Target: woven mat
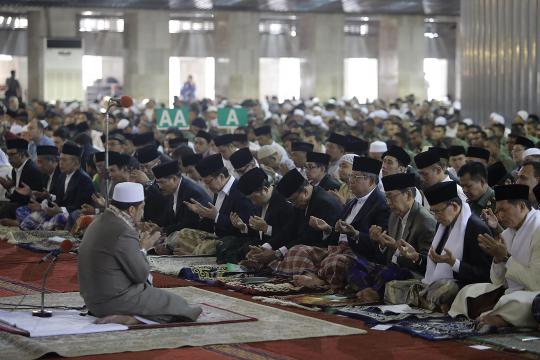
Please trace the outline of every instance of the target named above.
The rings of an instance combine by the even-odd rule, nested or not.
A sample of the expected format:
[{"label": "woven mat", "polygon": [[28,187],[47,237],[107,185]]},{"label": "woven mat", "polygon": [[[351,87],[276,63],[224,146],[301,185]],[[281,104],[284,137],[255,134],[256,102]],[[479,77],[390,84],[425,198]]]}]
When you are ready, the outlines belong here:
[{"label": "woven mat", "polygon": [[28,231],[17,230],[15,231],[8,231],[5,236],[7,239],[9,244],[32,243],[36,243],[40,242],[47,243],[47,239],[53,237],[58,237],[69,240],[76,243],[80,241],[77,239],[67,231],[40,231],[36,230]]},{"label": "woven mat", "polygon": [[300,287],[293,284],[286,279],[270,277],[261,277],[238,275],[236,276],[217,278],[217,285],[249,295],[266,296],[285,295],[302,293],[303,292],[308,292],[311,290]]},{"label": "woven mat", "polygon": [[200,256],[153,256],[151,255],[147,257],[151,270],[161,273],[169,275],[178,276],[181,269],[191,267],[195,265],[217,265],[216,261],[216,257]]},{"label": "woven mat", "polygon": [[[68,336],[55,336],[38,339],[34,339],[7,333],[0,333],[0,349],[2,349],[2,358],[23,360],[28,359],[35,359],[48,353],[56,353],[61,356],[70,357],[131,351],[140,351],[176,348],[186,346],[198,346],[241,343],[306,338],[366,334],[364,330],[353,328],[238,299],[192,287],[166,289],[183,297],[191,303],[198,303],[202,302],[259,319],[254,322],[188,327],[164,328],[111,333]],[[63,305],[78,306],[82,305],[82,300],[78,293],[48,294],[46,299],[49,306],[59,306]],[[24,304],[39,304],[39,296],[26,296]],[[21,297],[3,298],[4,302],[16,303]]]},{"label": "woven mat", "polygon": [[540,332],[522,332],[521,333],[505,334],[483,335],[469,338],[468,340],[496,345],[516,352],[529,352],[540,355]]},{"label": "woven mat", "polygon": [[337,312],[338,314],[350,317],[357,318],[367,321],[369,323],[387,323],[401,321],[412,317],[417,319],[436,318],[441,318],[446,316],[440,313],[434,313],[430,311],[417,308],[414,309],[421,313],[416,314],[400,313],[402,314],[385,313],[381,312],[376,306],[347,306],[340,308]]},{"label": "woven mat", "polygon": [[448,317],[435,319],[419,319],[403,320],[393,325],[392,329],[398,330],[416,336],[429,340],[438,340],[461,339],[477,335],[475,328],[475,322],[470,320],[464,319],[459,320]]}]

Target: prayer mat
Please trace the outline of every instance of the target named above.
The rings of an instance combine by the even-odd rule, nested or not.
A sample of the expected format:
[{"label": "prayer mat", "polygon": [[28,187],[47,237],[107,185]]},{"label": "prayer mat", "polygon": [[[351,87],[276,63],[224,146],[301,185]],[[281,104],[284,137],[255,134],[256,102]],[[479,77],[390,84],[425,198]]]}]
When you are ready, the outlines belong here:
[{"label": "prayer mat", "polygon": [[337,313],[345,316],[362,319],[370,323],[387,323],[400,321],[412,317],[419,319],[432,318],[438,318],[445,317],[445,315],[441,313],[435,313],[431,311],[419,308],[412,308],[415,313],[400,313],[389,311],[384,311],[385,307],[384,306],[382,311],[378,306],[346,306],[338,310]]},{"label": "prayer mat", "polygon": [[75,243],[80,242],[76,238],[67,231],[41,231],[37,230],[33,231],[25,231],[17,230],[15,231],[11,231],[7,233],[8,243],[12,244],[29,243],[35,243],[40,242],[47,241],[52,238],[55,239],[62,239],[58,243],[65,239],[69,240]]},{"label": "prayer mat", "polygon": [[6,226],[0,225],[0,239],[6,239],[6,241],[9,237],[9,234],[14,231],[20,231],[20,228],[16,226]]},{"label": "prayer mat", "polygon": [[149,255],[147,258],[150,265],[150,270],[169,275],[178,276],[181,270],[196,265],[212,265],[217,266],[216,257],[208,256],[157,256]]},{"label": "prayer mat", "polygon": [[27,283],[22,282],[10,279],[4,277],[0,277],[0,294],[3,296],[24,295],[33,294],[39,294],[40,288]]},{"label": "prayer mat", "polygon": [[429,340],[439,340],[458,339],[470,337],[478,334],[475,329],[475,322],[464,318],[460,319],[453,319],[450,317],[443,317],[445,318],[431,319],[408,319],[400,321],[393,325],[392,329],[399,330],[418,337]]},{"label": "prayer mat", "polygon": [[303,294],[295,295],[279,296],[275,297],[275,298],[293,302],[300,305],[309,306],[316,306],[324,308],[329,307],[339,307],[348,306],[363,305],[363,302],[355,297],[349,297],[344,295],[323,293],[325,294]]},{"label": "prayer mat", "polygon": [[286,279],[269,277],[252,277],[234,276],[227,278],[219,278],[216,284],[245,294],[262,296],[273,295],[278,295],[295,294],[308,291],[303,287],[299,287],[293,284]]},{"label": "prayer mat", "polygon": [[294,358],[283,355],[278,354],[268,351],[261,349],[255,348],[249,345],[245,344],[234,344],[230,345],[216,345],[208,346],[204,347],[205,350],[229,357],[236,360],[251,360],[255,359],[260,360],[290,360],[294,359]]},{"label": "prayer mat", "polygon": [[202,312],[196,321],[190,322],[164,323],[155,323],[153,322],[128,326],[117,324],[102,324],[98,325],[94,324],[97,318],[73,309],[68,310],[58,309],[52,309],[53,317],[45,319],[32,316],[31,311],[33,307],[26,307],[24,303],[17,307],[18,311],[10,311],[11,309],[0,310],[0,329],[5,331],[19,334],[31,337],[78,335],[92,333],[101,333],[107,331],[116,331],[139,330],[171,327],[188,326],[203,326],[219,324],[227,324],[254,321],[258,319],[203,303],[195,304],[202,308]]},{"label": "prayer mat", "polygon": [[208,283],[213,283],[219,278],[224,278],[228,272],[228,268],[227,265],[193,265],[186,268],[181,269],[178,275],[178,277],[188,280],[205,282]]},{"label": "prayer mat", "polygon": [[[45,338],[32,338],[6,333],[0,333],[0,349],[2,349],[2,358],[23,360],[35,359],[51,352],[66,357],[143,351],[157,349],[169,349],[187,346],[200,346],[224,344],[231,344],[278,340],[366,334],[366,331],[302,315],[191,287],[181,287],[167,290],[185,298],[189,303],[204,303],[241,314],[245,316],[257,318],[258,321],[233,324],[221,324],[202,326],[176,327],[168,327],[145,330],[112,332],[103,334],[52,336]],[[79,306],[83,303],[78,293],[49,294],[46,298],[48,306],[60,306],[64,305]],[[40,296],[32,295],[25,298],[23,303],[35,305],[39,304]],[[21,297],[3,298],[3,300],[15,305]]]},{"label": "prayer mat", "polygon": [[509,334],[497,334],[476,336],[467,339],[476,342],[481,342],[498,346],[513,352],[528,352],[540,355],[540,332],[536,331],[534,332],[521,332]]}]

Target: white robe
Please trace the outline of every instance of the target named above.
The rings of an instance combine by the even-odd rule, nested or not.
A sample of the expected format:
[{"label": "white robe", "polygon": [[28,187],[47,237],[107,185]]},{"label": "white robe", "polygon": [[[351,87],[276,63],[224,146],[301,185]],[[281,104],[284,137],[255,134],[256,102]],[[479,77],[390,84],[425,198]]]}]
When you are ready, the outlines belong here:
[{"label": "white robe", "polygon": [[[538,224],[540,220],[540,211],[532,210],[529,214],[523,226],[529,221],[528,229],[521,229],[514,233],[515,237],[509,238],[504,235],[513,233],[511,229],[505,230],[502,235],[511,255],[508,261],[504,264],[492,264],[490,276],[492,283],[471,284],[461,289],[453,303],[449,313],[453,317],[460,315],[468,315],[467,298],[474,298],[503,286],[506,288],[505,295],[501,297],[492,310],[481,315],[499,315],[506,321],[516,327],[536,327],[537,323],[533,317],[531,306],[536,295],[540,294],[540,228]],[[514,241],[530,245],[529,251],[518,250],[519,246]],[[529,260],[523,258],[524,253],[528,255]],[[532,239],[529,244],[526,234]],[[521,230],[524,236],[519,236]]]}]

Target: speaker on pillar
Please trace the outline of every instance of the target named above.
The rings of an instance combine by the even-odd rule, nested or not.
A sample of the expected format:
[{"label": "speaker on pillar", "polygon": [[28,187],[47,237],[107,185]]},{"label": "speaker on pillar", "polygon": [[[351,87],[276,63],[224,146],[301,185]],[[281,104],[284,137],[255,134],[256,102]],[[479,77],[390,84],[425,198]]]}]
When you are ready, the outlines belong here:
[{"label": "speaker on pillar", "polygon": [[83,100],[82,69],[82,59],[83,53],[82,40],[78,38],[70,38],[66,39],[58,38],[48,38],[44,40],[44,60],[43,64],[44,80],[44,97],[46,101],[53,102],[57,100]]}]

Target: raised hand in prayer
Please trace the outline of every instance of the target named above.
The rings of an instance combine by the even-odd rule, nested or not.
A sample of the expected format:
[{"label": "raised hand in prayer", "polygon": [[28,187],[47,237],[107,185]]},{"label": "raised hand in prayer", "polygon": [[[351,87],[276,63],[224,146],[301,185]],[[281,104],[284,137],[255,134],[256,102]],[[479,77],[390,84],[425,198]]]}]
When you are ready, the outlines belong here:
[{"label": "raised hand in prayer", "polygon": [[152,233],[148,232],[142,232],[140,236],[140,245],[142,249],[148,250],[152,248],[159,238],[160,238],[161,234],[159,231],[157,231]]},{"label": "raised hand in prayer", "polygon": [[50,197],[50,193],[45,190],[46,191],[41,192],[37,191],[33,191],[32,194],[34,197],[36,199],[40,201],[44,200],[45,199],[49,199]]},{"label": "raised hand in prayer", "polygon": [[491,236],[487,234],[480,234],[478,237],[479,245],[482,250],[488,254],[493,257],[493,261],[496,263],[504,262],[507,256],[508,256],[508,252],[506,246],[500,237],[496,239]]},{"label": "raised hand in prayer", "polygon": [[62,212],[61,208],[54,202],[50,203],[54,206],[47,206],[45,209],[45,211],[49,217],[52,217]]},{"label": "raised hand in prayer", "polygon": [[380,243],[382,247],[383,246],[389,248],[393,250],[397,249],[398,245],[397,241],[394,238],[387,234],[386,230],[382,232],[379,239],[380,239]]},{"label": "raised hand in prayer", "polygon": [[197,214],[202,217],[214,220],[218,214],[218,210],[217,209],[213,204],[209,203],[209,207],[205,207],[195,200],[196,199],[191,198],[189,202],[184,202],[189,209]]},{"label": "raised hand in prayer", "polygon": [[253,256],[260,253],[264,250],[264,248],[257,246],[255,246],[249,245],[249,251],[246,255],[246,259],[252,260]]},{"label": "raised hand in prayer", "polygon": [[258,216],[250,216],[249,221],[249,226],[253,229],[257,231],[261,231],[265,234],[268,230],[268,225],[264,219]]},{"label": "raised hand in prayer", "polygon": [[491,208],[487,208],[487,209],[482,210],[481,217],[488,226],[492,229],[497,229],[502,226],[499,223],[498,219],[494,213],[493,212]]},{"label": "raised hand in prayer", "polygon": [[146,174],[142,171],[137,169],[134,169],[130,172],[129,177],[129,181],[139,183],[144,185],[145,184],[149,182],[150,180]]},{"label": "raised hand in prayer", "polygon": [[429,256],[433,262],[438,263],[445,263],[451,266],[454,266],[456,259],[450,250],[446,248],[444,248],[444,253],[440,255],[436,253],[435,249],[431,248],[430,248],[429,252]]},{"label": "raised hand in prayer", "polygon": [[81,207],[81,213],[84,215],[95,215],[96,212],[94,207],[88,204],[82,204]]},{"label": "raised hand in prayer", "polygon": [[230,217],[231,224],[237,229],[244,233],[247,232],[247,227],[246,225],[241,218],[236,212],[231,212],[229,217]]},{"label": "raised hand in prayer", "polygon": [[9,190],[10,188],[14,186],[14,183],[10,180],[6,178],[2,177],[0,177],[0,185],[2,185],[5,189]]},{"label": "raised hand in prayer", "polygon": [[372,225],[369,230],[369,235],[371,239],[377,242],[382,244],[381,242],[381,238],[383,231],[382,227],[381,227],[377,225]]},{"label": "raised hand in prayer", "polygon": [[101,194],[95,193],[91,196],[94,202],[98,207],[103,208],[105,207],[105,203],[106,203],[105,199]]},{"label": "raised hand in prayer", "polygon": [[357,230],[351,225],[342,220],[338,220],[336,223],[335,230],[336,232],[345,234],[345,235],[353,237],[357,237],[359,235],[359,231]]},{"label": "raised hand in prayer", "polygon": [[413,262],[417,262],[420,256],[420,255],[412,245],[407,242],[403,240],[399,240],[398,243],[398,248],[401,256],[402,256]]},{"label": "raised hand in prayer", "polygon": [[310,216],[309,223],[310,227],[318,231],[329,232],[333,231],[332,230],[331,226],[328,224],[322,219],[312,216]]}]

